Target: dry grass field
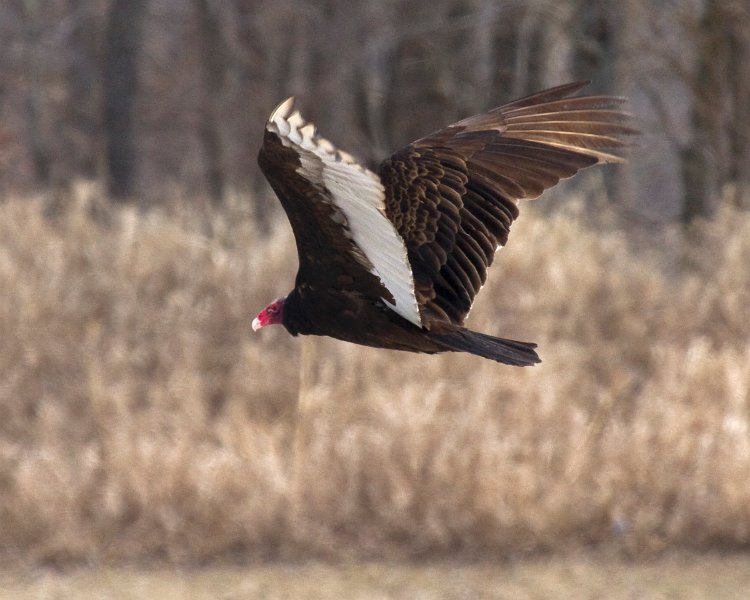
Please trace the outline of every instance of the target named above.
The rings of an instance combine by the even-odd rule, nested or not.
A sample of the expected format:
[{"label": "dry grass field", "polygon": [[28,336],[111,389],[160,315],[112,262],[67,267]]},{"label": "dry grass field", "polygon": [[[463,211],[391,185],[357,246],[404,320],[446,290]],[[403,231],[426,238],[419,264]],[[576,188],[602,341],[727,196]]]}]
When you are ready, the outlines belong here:
[{"label": "dry grass field", "polygon": [[0,574],[0,600],[144,600],[343,600],[716,600],[747,600],[750,584],[750,556],[703,555],[699,557],[672,556],[645,563],[632,563],[580,556],[541,558],[506,563],[441,561],[419,564],[383,562],[347,563],[334,565],[321,563],[283,564],[274,563],[192,569],[149,569],[115,568],[75,570],[63,573],[45,570],[23,575]]},{"label": "dry grass field", "polygon": [[640,559],[670,550],[744,550],[750,540],[750,215],[726,211],[687,241],[678,230],[663,226],[648,236],[625,233],[613,216],[588,217],[580,207],[547,217],[527,208],[499,256],[468,324],[477,330],[539,342],[543,364],[520,370],[464,355],[422,356],[373,350],[324,339],[292,339],[280,327],[253,334],[249,321],[266,302],[291,288],[297,260],[286,223],[262,234],[240,204],[208,218],[199,209],[139,210],[106,207],[95,188],[83,186],[65,208],[48,216],[39,198],[6,198],[0,205],[0,551],[6,565],[228,564],[234,561],[299,560],[495,559],[595,549]]}]

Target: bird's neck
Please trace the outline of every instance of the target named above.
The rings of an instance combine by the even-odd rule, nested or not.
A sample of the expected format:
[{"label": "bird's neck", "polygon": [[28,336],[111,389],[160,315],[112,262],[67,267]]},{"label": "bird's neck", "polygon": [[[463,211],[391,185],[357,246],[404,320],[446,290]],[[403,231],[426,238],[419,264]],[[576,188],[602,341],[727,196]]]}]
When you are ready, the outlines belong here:
[{"label": "bird's neck", "polygon": [[295,336],[299,334],[306,334],[311,333],[312,325],[306,315],[305,306],[304,301],[298,289],[296,288],[287,295],[284,305],[284,311],[282,323],[289,333]]}]

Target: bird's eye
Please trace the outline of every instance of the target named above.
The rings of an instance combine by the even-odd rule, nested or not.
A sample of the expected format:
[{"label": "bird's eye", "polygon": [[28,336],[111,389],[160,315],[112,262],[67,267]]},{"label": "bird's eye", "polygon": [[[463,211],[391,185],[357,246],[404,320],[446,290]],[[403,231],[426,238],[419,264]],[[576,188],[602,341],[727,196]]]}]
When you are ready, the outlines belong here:
[{"label": "bird's eye", "polygon": [[267,312],[272,315],[277,313],[277,309],[274,305],[274,307],[269,307],[267,308]]}]

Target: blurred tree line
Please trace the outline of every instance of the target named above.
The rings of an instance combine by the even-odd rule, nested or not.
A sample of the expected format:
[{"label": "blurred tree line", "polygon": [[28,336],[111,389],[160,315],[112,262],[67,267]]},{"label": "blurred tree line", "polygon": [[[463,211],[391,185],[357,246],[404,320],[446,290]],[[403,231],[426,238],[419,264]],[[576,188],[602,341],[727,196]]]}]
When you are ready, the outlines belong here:
[{"label": "blurred tree line", "polygon": [[290,94],[297,95],[300,108],[336,144],[373,163],[408,141],[454,120],[548,86],[576,79],[592,79],[591,92],[628,95],[643,135],[627,169],[610,171],[605,185],[609,199],[649,218],[690,220],[710,213],[723,201],[748,208],[750,168],[750,2],[746,0],[676,0],[660,3],[640,0],[324,0],[5,0],[0,6],[0,184],[6,193],[36,189],[64,190],[81,177],[105,180],[113,201],[156,202],[165,191],[178,188],[187,197],[205,196],[218,206],[232,193],[252,194],[261,218],[274,204],[265,191],[255,160],[265,120],[273,106]]}]

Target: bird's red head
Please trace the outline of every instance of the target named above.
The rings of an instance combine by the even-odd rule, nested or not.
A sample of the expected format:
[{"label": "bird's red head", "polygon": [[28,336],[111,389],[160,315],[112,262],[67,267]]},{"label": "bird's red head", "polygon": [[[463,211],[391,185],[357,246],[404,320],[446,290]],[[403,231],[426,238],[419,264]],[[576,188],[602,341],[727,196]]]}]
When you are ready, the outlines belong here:
[{"label": "bird's red head", "polygon": [[285,298],[278,298],[263,309],[252,322],[252,327],[255,332],[268,325],[281,324],[283,319],[284,306]]}]

